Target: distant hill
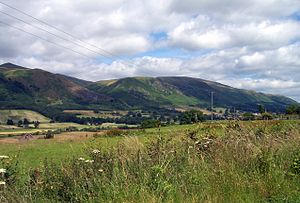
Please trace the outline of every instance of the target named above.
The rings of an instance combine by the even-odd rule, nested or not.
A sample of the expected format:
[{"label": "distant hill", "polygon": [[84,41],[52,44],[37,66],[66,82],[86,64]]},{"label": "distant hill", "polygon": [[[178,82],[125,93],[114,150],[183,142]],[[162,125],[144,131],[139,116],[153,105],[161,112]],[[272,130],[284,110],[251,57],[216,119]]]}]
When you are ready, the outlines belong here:
[{"label": "distant hill", "polygon": [[15,69],[27,69],[27,68],[20,66],[10,63],[5,63],[1,65],[0,64],[0,68]]},{"label": "distant hill", "polygon": [[256,111],[258,104],[264,104],[268,110],[277,111],[282,111],[289,105],[296,102],[289,98],[282,96],[259,93],[252,91],[237,89],[218,83],[197,78],[181,77],[159,77],[155,78],[143,77],[125,78],[114,80],[109,80],[96,82],[92,82],[58,74],[54,74],[40,69],[30,69],[9,63],[0,65],[0,108],[5,109],[11,108],[29,109],[36,110],[40,112],[54,112],[54,110],[75,109],[121,109],[125,110],[136,109],[155,109],[166,108],[187,107],[208,108],[210,104],[210,98],[211,92],[214,92],[214,103],[216,107],[229,108],[233,108],[250,111]]},{"label": "distant hill", "polygon": [[143,107],[160,106],[170,107],[175,106],[191,106],[208,108],[210,105],[212,91],[214,94],[214,103],[215,107],[233,108],[250,111],[257,111],[259,103],[266,106],[268,110],[277,111],[284,111],[287,105],[295,103],[295,101],[284,96],[259,93],[254,91],[245,90],[234,88],[218,83],[197,78],[183,77],[159,77],[155,78],[145,77],[135,77],[131,78],[126,78],[115,80],[100,81],[91,85],[90,84],[90,89],[109,96],[120,99],[129,105],[141,108]]},{"label": "distant hill", "polygon": [[100,108],[113,108],[115,103],[116,103],[112,97],[92,91],[85,87],[92,83],[90,82],[58,74],[54,74],[40,69],[29,69],[7,63],[0,66],[0,108],[4,109],[7,108],[13,108],[30,109],[39,111],[55,109]]}]

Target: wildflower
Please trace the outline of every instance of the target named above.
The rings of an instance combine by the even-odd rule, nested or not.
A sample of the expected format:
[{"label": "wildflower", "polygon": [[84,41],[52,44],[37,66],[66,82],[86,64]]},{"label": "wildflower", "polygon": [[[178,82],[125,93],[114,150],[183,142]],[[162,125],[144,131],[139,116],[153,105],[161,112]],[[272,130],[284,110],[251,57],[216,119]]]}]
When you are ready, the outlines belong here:
[{"label": "wildflower", "polygon": [[97,170],[102,173],[103,172],[105,171],[102,169]]},{"label": "wildflower", "polygon": [[86,160],[85,159],[81,157],[77,160],[82,161]]},{"label": "wildflower", "polygon": [[93,163],[95,161],[93,160],[85,160],[86,163]]},{"label": "wildflower", "polygon": [[0,175],[2,173],[6,173],[6,169],[2,168],[0,170]]},{"label": "wildflower", "polygon": [[0,181],[0,185],[5,185],[7,183],[4,181]]},{"label": "wildflower", "polygon": [[0,155],[0,159],[8,159],[9,157],[4,155]]},{"label": "wildflower", "polygon": [[101,152],[100,151],[96,149],[95,148],[92,152],[93,154],[97,154]]}]

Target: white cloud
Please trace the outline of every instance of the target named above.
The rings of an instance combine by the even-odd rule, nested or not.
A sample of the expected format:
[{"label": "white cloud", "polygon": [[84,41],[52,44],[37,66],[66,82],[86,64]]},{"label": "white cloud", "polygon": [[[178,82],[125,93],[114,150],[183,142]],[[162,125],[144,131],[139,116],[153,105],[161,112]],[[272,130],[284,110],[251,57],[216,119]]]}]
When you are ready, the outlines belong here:
[{"label": "white cloud", "polygon": [[256,23],[253,22],[241,24],[237,24],[231,23],[218,25],[218,23],[207,17],[203,16],[198,16],[198,17],[182,23],[172,31],[169,33],[170,43],[175,46],[189,50],[205,49],[220,49],[246,46],[253,49],[259,50],[277,48],[291,43],[300,38],[300,22],[291,20],[273,21],[266,20]]},{"label": "white cloud", "polygon": [[[82,40],[99,47],[119,56],[130,57],[125,64],[114,58],[112,64],[105,64],[106,59],[92,52],[33,28],[0,13],[0,20],[31,32],[88,56],[87,58],[61,48],[42,40],[0,24],[0,62],[10,61],[33,68],[42,68],[46,70],[70,75],[89,80],[96,80],[132,76],[154,76],[183,75],[213,80],[226,83],[233,86],[274,93],[280,93],[300,100],[300,31],[300,21],[290,17],[300,10],[299,0],[251,0],[247,1],[235,0],[166,0],[162,1],[148,0],[143,1],[137,0],[128,1],[122,0],[51,0],[47,1],[39,0],[18,1],[13,0],[4,2],[20,9],[78,37]],[[39,26],[39,23],[1,4],[0,10]],[[82,43],[52,29],[43,27],[77,43]],[[159,40],[153,37],[157,33],[161,33],[166,36]],[[97,52],[102,52],[94,47],[87,46]],[[184,60],[180,53],[187,55]],[[160,50],[166,50],[164,55]]]}]

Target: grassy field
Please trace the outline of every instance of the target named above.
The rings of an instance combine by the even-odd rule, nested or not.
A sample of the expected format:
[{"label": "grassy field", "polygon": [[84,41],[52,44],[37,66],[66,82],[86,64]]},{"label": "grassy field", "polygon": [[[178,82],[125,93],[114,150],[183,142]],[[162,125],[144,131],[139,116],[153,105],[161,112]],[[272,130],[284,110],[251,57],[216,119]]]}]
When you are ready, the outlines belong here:
[{"label": "grassy field", "polygon": [[94,111],[90,110],[66,110],[63,112],[67,113],[78,114],[78,117],[87,117],[104,118],[117,118],[127,114],[129,112],[127,111],[98,111],[96,114]]},{"label": "grassy field", "polygon": [[22,120],[25,118],[29,119],[31,121],[48,122],[50,121],[50,119],[36,112],[29,110],[0,110],[0,122],[1,124],[5,124],[6,123],[8,119],[12,119],[15,122],[19,122],[17,121]]},{"label": "grassy field", "polygon": [[[33,124],[29,125],[29,128],[24,128],[15,126],[7,125],[0,125],[0,138],[2,137],[6,137],[19,136],[25,134],[35,133],[44,134],[48,131],[50,130],[67,129],[65,128],[75,127],[78,131],[87,128],[91,129],[94,128],[98,128],[98,127],[106,129],[112,128],[116,128],[126,126],[132,128],[138,127],[135,125],[118,124],[112,123],[104,123],[98,126],[83,125],[75,123],[67,122],[65,123],[41,123],[38,128],[35,129]],[[1,144],[1,139],[0,142]]]},{"label": "grassy field", "polygon": [[[0,145],[1,154],[16,158],[8,159],[1,167],[6,168],[8,172],[4,178],[8,185],[0,190],[0,199],[4,202],[150,202],[298,202],[300,197],[300,121],[255,121],[253,122],[221,122],[171,126],[157,129],[106,132],[102,132],[94,137],[95,133],[79,132],[66,133],[56,136],[51,140],[38,139],[23,143],[5,144]],[[15,159],[20,163],[15,168]]]},{"label": "grassy field", "polygon": [[51,130],[62,129],[70,127],[75,127],[79,130],[80,130],[84,128],[89,128],[92,126],[86,125],[82,125],[75,123],[41,123],[37,129],[34,128],[33,124],[28,126],[32,128],[25,128],[14,126],[4,125],[0,125],[0,139],[2,135],[2,137],[22,135],[22,134],[39,132],[41,133],[45,133],[46,131]]},{"label": "grassy field", "polygon": [[[55,135],[54,139],[49,140],[41,139],[34,139],[27,142],[21,142],[16,138],[12,138],[0,139],[0,152],[6,154],[13,156],[17,156],[21,164],[27,168],[34,167],[38,167],[40,163],[47,158],[58,161],[58,162],[63,160],[67,157],[70,157],[82,154],[84,150],[92,145],[102,144],[108,148],[112,147],[117,144],[121,140],[125,138],[121,136],[115,137],[101,137],[106,131],[102,132],[69,132]],[[193,125],[177,125],[179,126],[165,127],[160,130],[156,129],[147,129],[144,131],[138,130],[130,131],[130,135],[139,137],[140,141],[145,141],[153,136],[159,134],[166,135],[174,131],[179,132],[183,132],[194,127]],[[94,134],[100,135],[100,138],[95,139],[93,136]]]}]

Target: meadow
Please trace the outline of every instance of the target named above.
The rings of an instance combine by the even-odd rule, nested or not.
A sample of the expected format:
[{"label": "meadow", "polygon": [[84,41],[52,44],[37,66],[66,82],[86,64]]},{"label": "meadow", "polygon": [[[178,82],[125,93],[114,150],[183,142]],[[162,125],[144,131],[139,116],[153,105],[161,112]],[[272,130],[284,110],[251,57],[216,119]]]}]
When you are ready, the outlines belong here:
[{"label": "meadow", "polygon": [[50,120],[50,119],[44,116],[37,112],[29,110],[0,110],[0,123],[6,123],[8,119],[12,119],[13,121],[17,123],[19,120],[23,120],[25,118],[30,118],[30,120],[34,121],[38,121],[42,123],[45,122],[49,122]]},{"label": "meadow", "polygon": [[2,176],[5,185],[0,186],[0,202],[299,202],[300,196],[300,121],[255,121],[251,122],[223,121],[212,123],[208,122],[190,125],[180,125],[153,129],[124,131],[118,130],[102,132],[98,134],[80,134],[58,135],[52,140],[35,140],[24,143],[0,145],[1,155],[10,157],[0,159],[1,168],[7,169]]}]

